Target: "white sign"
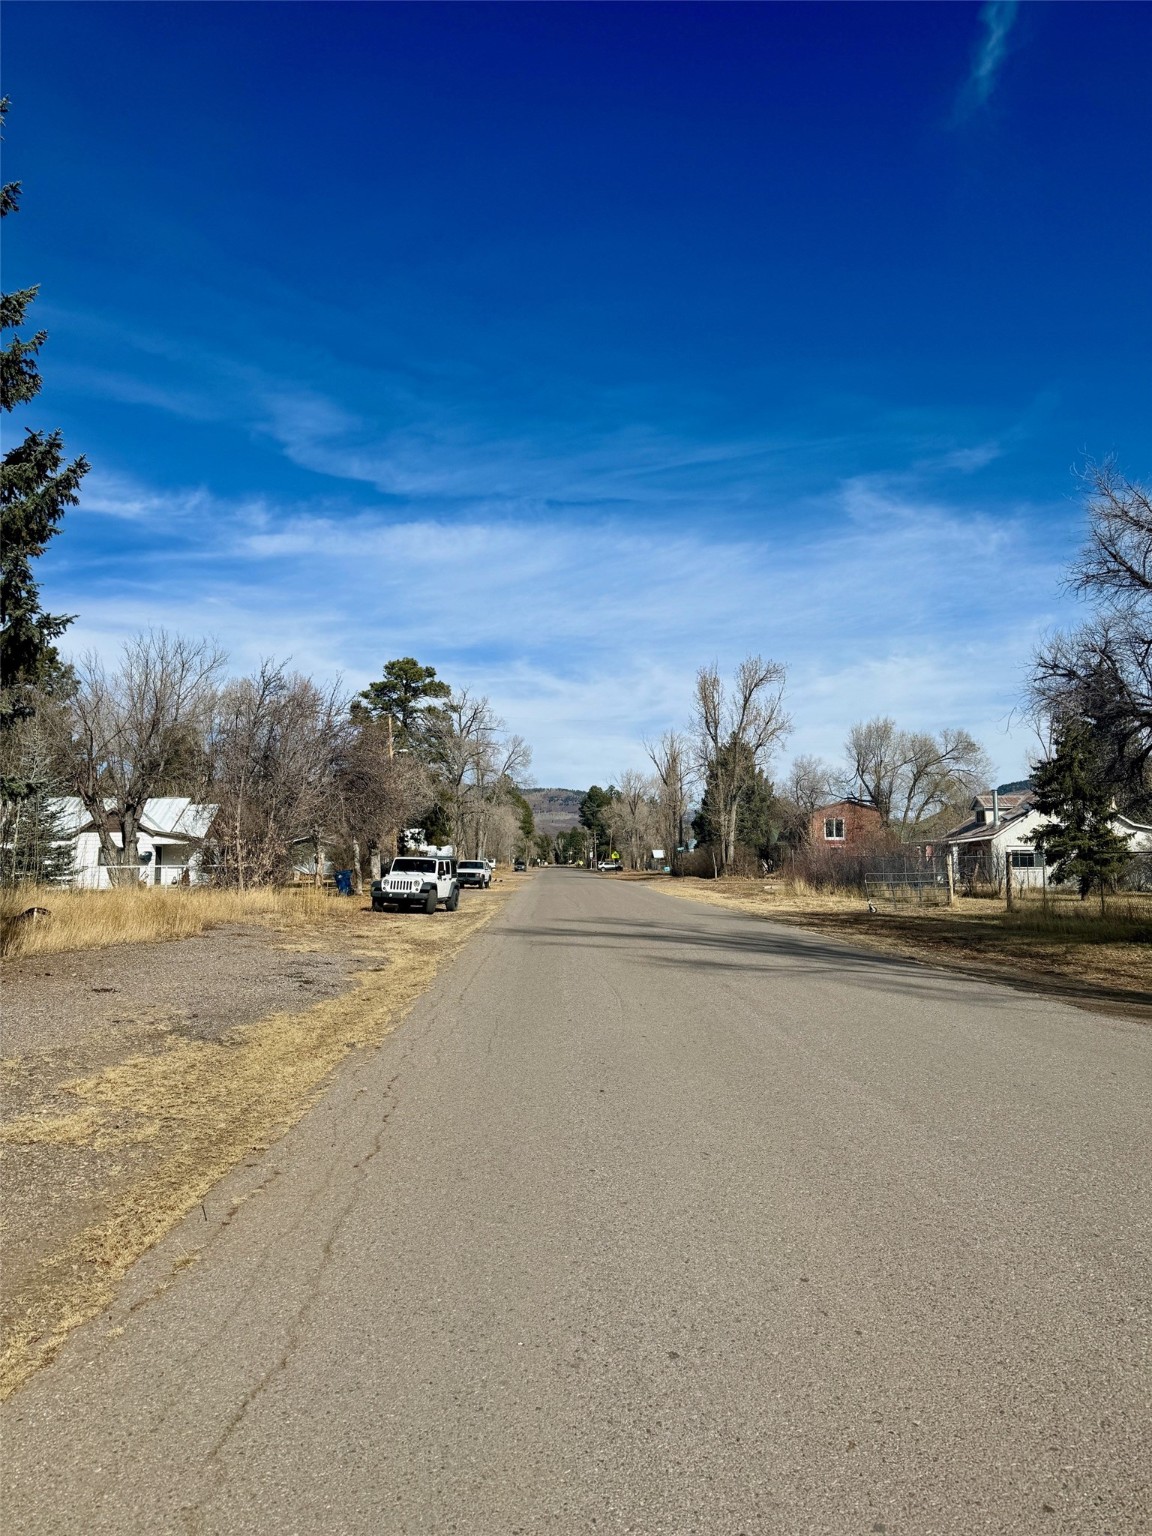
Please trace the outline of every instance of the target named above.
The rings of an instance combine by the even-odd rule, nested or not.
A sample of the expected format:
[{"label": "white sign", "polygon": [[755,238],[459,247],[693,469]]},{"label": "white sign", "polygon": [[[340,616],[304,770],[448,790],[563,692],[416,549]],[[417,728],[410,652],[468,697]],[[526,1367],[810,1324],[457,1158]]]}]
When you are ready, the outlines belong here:
[{"label": "white sign", "polygon": [[652,851],[652,858],[655,860],[663,860],[665,856],[664,850],[661,848],[654,848]]}]

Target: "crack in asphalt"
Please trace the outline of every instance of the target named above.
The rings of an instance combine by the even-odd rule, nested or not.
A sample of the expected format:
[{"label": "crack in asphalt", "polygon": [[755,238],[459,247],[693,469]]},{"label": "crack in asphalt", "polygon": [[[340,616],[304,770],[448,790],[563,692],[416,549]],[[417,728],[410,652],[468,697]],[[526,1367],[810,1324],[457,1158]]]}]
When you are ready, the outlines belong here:
[{"label": "crack in asphalt", "polygon": [[[207,1498],[218,1492],[223,1474],[218,1464],[221,1453],[244,1423],[251,1410],[276,1379],[286,1371],[306,1332],[306,1324],[319,1295],[320,1286],[335,1245],[355,1203],[368,1166],[382,1152],[384,1133],[400,1099],[392,1091],[401,1073],[397,1071],[384,1087],[382,1100],[386,1105],[368,1151],[351,1166],[354,1178],[346,1198],[338,1209],[321,1249],[316,1265],[306,1284],[305,1295],[288,1324],[286,1343],[277,1359],[248,1390],[205,1457],[205,1464],[213,1473],[217,1484],[211,1493],[181,1511],[182,1518],[200,1521],[202,1508]],[[198,1527],[189,1524],[190,1532]]]}]

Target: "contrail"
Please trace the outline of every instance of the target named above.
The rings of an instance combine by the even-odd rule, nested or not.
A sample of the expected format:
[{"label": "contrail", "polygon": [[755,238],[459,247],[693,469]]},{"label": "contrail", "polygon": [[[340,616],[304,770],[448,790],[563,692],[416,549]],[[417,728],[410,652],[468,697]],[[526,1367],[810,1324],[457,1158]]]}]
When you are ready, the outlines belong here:
[{"label": "contrail", "polygon": [[986,103],[994,86],[997,75],[1006,55],[1008,38],[1015,21],[1019,0],[989,0],[981,9],[980,16],[983,33],[963,94],[965,104],[978,106]]}]

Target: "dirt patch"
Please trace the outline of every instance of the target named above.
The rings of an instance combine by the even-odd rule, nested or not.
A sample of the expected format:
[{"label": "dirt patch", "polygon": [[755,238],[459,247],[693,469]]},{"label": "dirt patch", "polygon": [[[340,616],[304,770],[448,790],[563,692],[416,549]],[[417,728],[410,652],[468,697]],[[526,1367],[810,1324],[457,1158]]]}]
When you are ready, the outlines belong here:
[{"label": "dirt patch", "polygon": [[654,877],[651,884],[668,894],[709,903],[842,938],[845,942],[1044,993],[1076,1005],[1152,1021],[1152,946],[1142,942],[1093,942],[1014,930],[1004,925],[1002,904],[959,899],[956,908],[928,907],[908,912],[882,910],[870,914],[862,897],[796,894],[761,881],[729,877],[720,882],[689,878]]},{"label": "dirt patch", "polygon": [[3,1075],[6,1120],[0,1132],[7,1197],[0,1237],[5,1253],[0,1395],[5,1395],[55,1353],[70,1328],[108,1303],[128,1266],[200,1201],[238,1161],[268,1146],[302,1114],[347,1052],[377,1041],[399,1021],[445,961],[503,905],[515,886],[468,894],[453,915],[374,914],[354,902],[335,902],[310,925],[278,932],[238,926],[179,941],[28,958],[7,966]]},{"label": "dirt patch", "polygon": [[230,1028],[346,990],[350,972],[364,962],[349,953],[318,952],[301,954],[283,947],[284,935],[259,925],[231,925],[203,935],[174,942],[132,944],[105,949],[23,957],[5,964],[3,1021],[0,1025],[0,1055],[6,1058],[56,1051],[79,1051],[87,1060],[94,1048],[123,1052],[122,1042],[156,1029],[178,1031],[190,1037],[218,1038]]}]

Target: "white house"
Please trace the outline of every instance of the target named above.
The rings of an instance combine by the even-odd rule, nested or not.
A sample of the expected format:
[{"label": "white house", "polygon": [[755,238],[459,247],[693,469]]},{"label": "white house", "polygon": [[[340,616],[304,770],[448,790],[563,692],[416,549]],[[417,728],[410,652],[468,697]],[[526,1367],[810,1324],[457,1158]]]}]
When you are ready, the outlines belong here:
[{"label": "white house", "polygon": [[[1051,881],[1051,873],[1045,870],[1044,858],[1031,841],[1032,835],[1053,818],[1036,810],[1030,791],[1001,793],[993,791],[977,795],[970,804],[971,819],[943,839],[953,860],[954,875],[958,882],[974,881],[1001,887],[1006,868],[1011,870],[1015,886],[1041,886]],[[1114,831],[1127,838],[1134,854],[1152,852],[1152,827],[1118,813],[1110,820]]]},{"label": "white house", "polygon": [[[164,885],[198,883],[201,878],[201,846],[219,809],[214,805],[198,804],[185,797],[154,797],[145,802],[138,839],[139,877],[141,884]],[[61,797],[52,803],[61,819],[61,827],[75,843],[72,885],[79,888],[104,889],[112,885],[106,859],[95,824],[79,797]],[[122,838],[109,815],[108,826],[115,846],[122,847]],[[106,810],[111,811],[112,801],[106,801]]]}]

